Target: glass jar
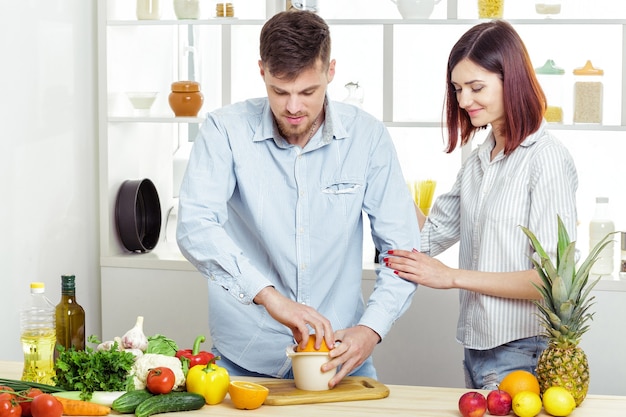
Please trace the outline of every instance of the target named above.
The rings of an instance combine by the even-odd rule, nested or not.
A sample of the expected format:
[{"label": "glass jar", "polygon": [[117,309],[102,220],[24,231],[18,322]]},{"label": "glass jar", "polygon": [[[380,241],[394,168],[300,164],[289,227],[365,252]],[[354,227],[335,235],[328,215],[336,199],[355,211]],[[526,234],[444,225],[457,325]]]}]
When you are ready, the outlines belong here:
[{"label": "glass jar", "polygon": [[200,16],[200,4],[199,0],[174,0],[173,4],[175,13],[177,19],[198,19]]},{"label": "glass jar", "polygon": [[503,16],[504,0],[478,0],[478,12],[479,18],[484,19],[495,19],[502,18]]},{"label": "glass jar", "polygon": [[574,123],[587,123],[602,124],[603,102],[603,87],[602,78],[604,73],[603,69],[595,68],[589,60],[588,60],[583,67],[575,69],[573,73],[575,77],[574,90],[574,115],[573,119]]},{"label": "glass jar", "polygon": [[216,5],[216,17],[226,17],[231,18],[235,17],[234,11],[234,7],[233,3],[229,2],[218,2]]},{"label": "glass jar", "polygon": [[171,92],[168,99],[170,106],[176,117],[196,117],[203,104],[203,95],[200,91],[200,83],[193,81],[178,81],[171,84]]},{"label": "glass jar", "polygon": [[315,13],[318,12],[318,1],[316,0],[292,0],[290,1],[291,7],[292,7],[299,10],[307,10]]},{"label": "glass jar", "polygon": [[137,19],[142,20],[159,20],[161,16],[160,5],[160,0],[136,0],[136,13]]},{"label": "glass jar", "polygon": [[547,122],[552,123],[563,123],[563,81],[565,70],[556,66],[554,60],[548,59],[543,66],[535,69],[538,80],[546,96],[547,104],[546,112],[544,116]]}]

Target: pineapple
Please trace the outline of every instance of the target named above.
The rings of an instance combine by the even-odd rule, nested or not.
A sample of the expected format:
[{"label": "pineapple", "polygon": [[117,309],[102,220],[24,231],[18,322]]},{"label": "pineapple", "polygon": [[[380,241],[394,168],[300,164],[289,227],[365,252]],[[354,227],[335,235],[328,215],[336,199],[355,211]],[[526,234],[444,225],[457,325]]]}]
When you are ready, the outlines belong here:
[{"label": "pineapple", "polygon": [[612,241],[611,232],[593,248],[576,272],[575,249],[575,242],[571,242],[563,223],[559,215],[558,220],[558,237],[556,263],[556,267],[533,233],[525,227],[520,226],[529,239],[532,246],[540,259],[531,259],[543,282],[541,286],[534,285],[542,295],[542,302],[536,301],[541,321],[549,341],[548,345],[539,358],[536,371],[542,393],[552,386],[559,386],[567,389],[573,396],[578,407],[586,397],[589,383],[589,369],[586,354],[578,345],[582,336],[588,329],[587,320],[592,319],[593,313],[588,312],[594,297],[587,298],[598,280],[587,285],[590,269],[597,260],[602,249]]}]

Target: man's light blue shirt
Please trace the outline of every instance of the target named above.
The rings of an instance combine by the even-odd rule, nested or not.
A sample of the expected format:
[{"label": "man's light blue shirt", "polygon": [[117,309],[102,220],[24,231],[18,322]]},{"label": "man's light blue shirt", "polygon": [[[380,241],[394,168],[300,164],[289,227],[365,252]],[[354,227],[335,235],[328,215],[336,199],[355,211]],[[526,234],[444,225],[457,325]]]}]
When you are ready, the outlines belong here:
[{"label": "man's light blue shirt", "polygon": [[273,286],[286,297],[314,308],[330,320],[335,330],[361,325],[368,326],[384,338],[393,323],[409,307],[416,285],[400,278],[385,266],[378,270],[375,288],[365,306],[362,293],[363,212],[369,216],[374,243],[383,253],[392,248],[411,249],[420,247],[420,235],[413,203],[388,132],[382,123],[355,106],[325,100],[325,122],[303,149],[288,143],[278,134],[267,98],[258,98],[227,106],[208,115],[194,144],[181,188],[177,240],[182,253],[212,284],[209,289],[209,322],[213,343],[224,356],[247,370],[282,378],[291,366],[284,349],[294,343],[290,329],[274,320],[262,306],[253,303],[254,298],[263,287]]}]

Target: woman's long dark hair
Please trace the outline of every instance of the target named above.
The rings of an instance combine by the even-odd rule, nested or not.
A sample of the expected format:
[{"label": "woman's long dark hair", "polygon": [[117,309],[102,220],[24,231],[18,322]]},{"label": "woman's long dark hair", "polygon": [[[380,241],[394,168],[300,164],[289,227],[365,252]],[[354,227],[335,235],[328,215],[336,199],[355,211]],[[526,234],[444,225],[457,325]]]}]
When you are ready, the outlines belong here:
[{"label": "woman's long dark hair", "polygon": [[537,79],[525,45],[510,23],[502,20],[494,20],[474,26],[463,35],[453,47],[449,56],[447,69],[446,102],[445,107],[448,137],[446,152],[450,153],[457,147],[460,136],[462,146],[468,143],[476,131],[485,127],[474,127],[467,112],[459,107],[455,90],[451,80],[451,72],[461,60],[468,59],[488,71],[496,74],[503,80],[503,94],[505,121],[503,133],[506,139],[504,150],[505,155],[510,154],[528,136],[538,130],[542,122],[547,104],[545,95]]}]

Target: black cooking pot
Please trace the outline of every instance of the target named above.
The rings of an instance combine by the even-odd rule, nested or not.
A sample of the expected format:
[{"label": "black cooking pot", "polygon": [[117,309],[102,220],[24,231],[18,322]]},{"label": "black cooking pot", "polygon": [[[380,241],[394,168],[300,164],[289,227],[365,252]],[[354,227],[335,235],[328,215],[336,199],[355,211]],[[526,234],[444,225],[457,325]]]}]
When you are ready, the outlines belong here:
[{"label": "black cooking pot", "polygon": [[159,197],[155,186],[151,180],[147,179],[127,180],[122,183],[119,190],[116,203],[115,216],[118,233],[125,248],[133,252],[148,252],[154,248],[158,242],[161,228],[161,210]]}]

